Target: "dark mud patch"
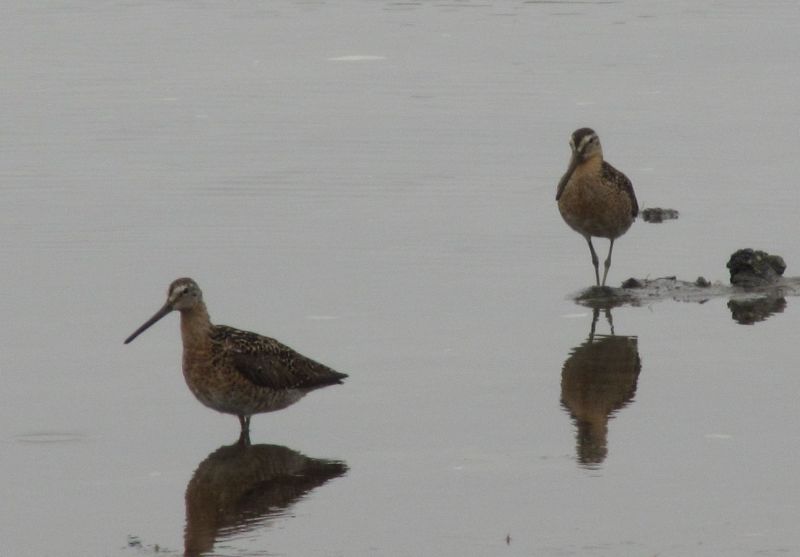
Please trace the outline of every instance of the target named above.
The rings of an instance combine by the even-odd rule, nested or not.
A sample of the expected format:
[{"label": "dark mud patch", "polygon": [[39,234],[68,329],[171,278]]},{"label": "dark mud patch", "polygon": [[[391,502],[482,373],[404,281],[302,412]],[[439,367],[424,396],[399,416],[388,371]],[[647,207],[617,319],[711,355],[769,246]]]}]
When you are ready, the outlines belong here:
[{"label": "dark mud patch", "polygon": [[726,265],[730,272],[730,284],[748,288],[754,288],[773,285],[780,281],[787,265],[781,256],[770,254],[760,250],[746,248],[738,250],[732,254]]},{"label": "dark mud patch", "polygon": [[641,211],[641,216],[644,221],[650,223],[661,223],[667,220],[675,220],[679,218],[679,213],[676,209],[660,208],[646,208]]},{"label": "dark mud patch", "polygon": [[718,282],[712,283],[703,277],[699,277],[694,281],[684,281],[672,276],[652,279],[644,279],[630,278],[622,283],[621,287],[590,287],[578,293],[574,298],[578,304],[593,308],[608,309],[624,305],[639,306],[667,300],[702,303],[714,297],[732,296],[733,288]]},{"label": "dark mud patch", "polygon": [[785,309],[787,297],[800,296],[800,277],[781,277],[768,284],[751,287],[724,284],[720,282],[710,282],[702,277],[692,281],[679,280],[675,277],[663,277],[654,279],[629,279],[620,287],[590,287],[576,294],[573,298],[577,304],[596,309],[609,309],[625,305],[641,306],[669,300],[693,303],[703,303],[716,298],[729,298],[728,306],[735,321],[742,324],[753,324]]},{"label": "dark mud patch", "polygon": [[629,278],[617,288],[604,286],[587,288],[573,297],[578,304],[598,310],[606,310],[625,305],[639,306],[667,300],[686,302],[703,303],[711,299],[724,297],[729,298],[728,306],[735,321],[742,324],[751,324],[761,321],[774,314],[783,312],[786,306],[786,296],[800,296],[800,277],[782,277],[787,265],[781,256],[745,247],[733,253],[726,264],[730,272],[730,285],[719,282],[711,282],[701,276],[691,282],[678,279],[674,276],[651,279]]}]

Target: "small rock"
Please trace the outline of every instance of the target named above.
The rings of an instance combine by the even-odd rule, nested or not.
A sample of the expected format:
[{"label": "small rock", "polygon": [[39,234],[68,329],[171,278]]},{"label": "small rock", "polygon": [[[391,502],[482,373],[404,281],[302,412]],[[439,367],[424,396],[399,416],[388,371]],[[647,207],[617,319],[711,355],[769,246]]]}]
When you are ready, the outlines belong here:
[{"label": "small rock", "polygon": [[623,289],[627,289],[642,288],[644,283],[635,278],[631,277],[625,281],[621,285]]},{"label": "small rock", "polygon": [[779,255],[771,255],[763,251],[747,248],[739,250],[732,254],[727,264],[731,276],[730,280],[731,284],[744,287],[754,287],[770,285],[778,282],[786,268],[784,260]]},{"label": "small rock", "polygon": [[666,220],[678,219],[679,213],[676,209],[654,208],[646,208],[641,211],[641,214],[644,221],[651,223],[660,223]]}]

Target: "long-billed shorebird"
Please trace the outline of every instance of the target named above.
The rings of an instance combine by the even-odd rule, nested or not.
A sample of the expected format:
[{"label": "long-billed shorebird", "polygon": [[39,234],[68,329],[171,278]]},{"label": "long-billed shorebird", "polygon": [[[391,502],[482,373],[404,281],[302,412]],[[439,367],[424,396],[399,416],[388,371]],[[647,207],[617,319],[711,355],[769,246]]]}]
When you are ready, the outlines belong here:
[{"label": "long-billed shorebird", "polygon": [[[570,143],[572,153],[568,168],[558,185],[556,197],[560,213],[567,224],[587,240],[595,271],[597,286],[604,286],[610,265],[614,241],[628,230],[638,214],[638,204],[631,181],[626,176],[603,159],[603,154],[598,135],[590,128],[581,128],[572,133]],[[608,255],[605,261],[602,283],[599,274],[599,261],[591,240],[592,237],[608,238],[610,242]]]},{"label": "long-billed shorebird", "polygon": [[183,374],[188,387],[199,401],[208,407],[223,413],[238,415],[241,427],[241,440],[249,442],[249,425],[252,414],[275,411],[288,407],[312,390],[341,382],[347,376],[302,355],[274,339],[226,326],[212,324],[199,286],[191,278],[179,278],[169,286],[167,301],[156,313],[124,341],[126,345],[148,328],[172,311],[180,311],[183,348]]}]

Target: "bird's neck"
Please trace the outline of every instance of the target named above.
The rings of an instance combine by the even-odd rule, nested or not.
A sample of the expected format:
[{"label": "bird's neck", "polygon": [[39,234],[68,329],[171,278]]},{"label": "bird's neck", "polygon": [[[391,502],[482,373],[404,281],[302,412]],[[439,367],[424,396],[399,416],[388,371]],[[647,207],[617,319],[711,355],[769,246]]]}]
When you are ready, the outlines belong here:
[{"label": "bird's neck", "polygon": [[181,312],[181,329],[183,344],[186,350],[196,349],[204,346],[210,342],[210,337],[213,326],[210,321],[209,315],[205,305],[202,301],[189,310],[185,310]]},{"label": "bird's neck", "polygon": [[602,156],[598,154],[590,157],[582,161],[576,168],[574,172],[575,175],[582,174],[586,174],[595,175],[601,172],[603,160]]}]

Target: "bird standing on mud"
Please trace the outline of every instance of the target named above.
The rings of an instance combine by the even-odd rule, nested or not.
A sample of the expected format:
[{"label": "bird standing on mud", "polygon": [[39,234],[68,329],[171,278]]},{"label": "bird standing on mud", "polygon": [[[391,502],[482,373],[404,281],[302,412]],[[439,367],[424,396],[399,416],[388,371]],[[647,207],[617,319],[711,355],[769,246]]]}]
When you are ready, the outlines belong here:
[{"label": "bird standing on mud", "polygon": [[183,374],[188,387],[201,403],[219,412],[237,415],[241,426],[241,441],[249,443],[249,425],[251,415],[283,409],[298,401],[311,390],[342,382],[346,375],[314,361],[273,339],[250,332],[211,323],[199,286],[191,278],[180,278],[170,284],[167,300],[163,307],[124,341],[126,345],[171,311],[180,311],[183,348]]},{"label": "bird standing on mud", "polygon": [[[631,181],[621,172],[603,160],[603,154],[598,135],[592,129],[582,128],[573,132],[570,141],[572,153],[568,168],[558,185],[556,197],[560,213],[567,224],[587,240],[595,271],[597,286],[605,286],[607,274],[610,267],[614,241],[628,230],[638,214],[638,205]],[[599,274],[599,261],[591,240],[592,237],[608,238],[610,242],[608,255],[605,261],[602,283]]]}]

